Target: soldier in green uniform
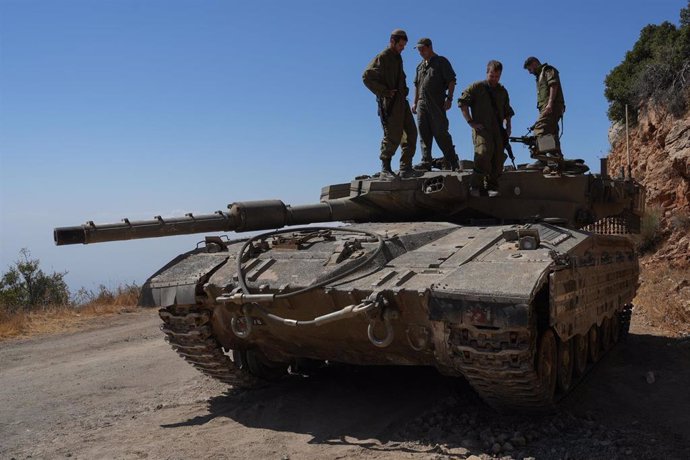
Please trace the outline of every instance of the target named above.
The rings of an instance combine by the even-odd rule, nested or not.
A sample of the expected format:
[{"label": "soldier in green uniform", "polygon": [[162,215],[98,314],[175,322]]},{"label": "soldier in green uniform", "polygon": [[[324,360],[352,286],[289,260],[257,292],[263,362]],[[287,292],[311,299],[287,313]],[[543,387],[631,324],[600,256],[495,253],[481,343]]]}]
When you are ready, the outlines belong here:
[{"label": "soldier in green uniform", "polygon": [[456,75],[448,59],[435,53],[432,42],[429,38],[421,38],[416,46],[422,59],[416,70],[415,85],[415,95],[412,110],[417,116],[422,156],[422,162],[417,168],[431,170],[432,157],[431,152],[433,139],[435,139],[444,156],[445,167],[454,170],[459,168],[458,160],[449,130],[449,123],[445,112],[451,108],[456,81]]},{"label": "soldier in green uniform", "polygon": [[524,68],[531,74],[535,76],[537,88],[537,107],[539,111],[539,115],[533,127],[533,133],[537,136],[549,134],[555,135],[554,136],[557,147],[560,153],[559,130],[558,123],[565,111],[565,105],[563,93],[558,70],[552,66],[546,63],[542,64],[536,57],[531,56],[527,58],[524,64]]},{"label": "soldier in green uniform", "polygon": [[502,72],[502,63],[492,60],[487,63],[487,76],[486,80],[476,82],[469,85],[463,92],[458,101],[463,116],[472,129],[472,135],[474,147],[474,172],[472,180],[470,193],[474,196],[479,196],[482,190],[486,187],[489,196],[498,196],[498,179],[502,173],[504,161],[507,157],[504,152],[506,141],[511,132],[511,119],[515,112],[511,109],[508,91],[499,82]]},{"label": "soldier in green uniform", "polygon": [[397,148],[401,145],[400,176],[405,177],[414,175],[412,160],[415,152],[417,137],[417,129],[408,103],[406,98],[409,92],[406,81],[401,54],[407,43],[408,39],[404,30],[396,29],[391,33],[389,46],[375,57],[369,64],[363,74],[363,82],[377,97],[379,115],[381,119],[384,135],[381,145],[380,156],[382,163],[381,178],[393,178],[394,174],[391,168],[391,159]]}]

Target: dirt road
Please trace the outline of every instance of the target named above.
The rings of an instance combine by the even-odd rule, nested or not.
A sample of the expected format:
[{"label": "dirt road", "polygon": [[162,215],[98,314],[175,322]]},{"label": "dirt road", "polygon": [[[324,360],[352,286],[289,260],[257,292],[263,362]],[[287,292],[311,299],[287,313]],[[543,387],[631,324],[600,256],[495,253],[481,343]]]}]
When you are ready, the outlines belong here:
[{"label": "dirt road", "polygon": [[498,414],[485,407],[463,381],[441,377],[430,369],[332,369],[313,378],[291,377],[278,386],[238,394],[196,372],[164,343],[156,312],[149,310],[100,319],[87,331],[0,343],[0,459],[81,458],[214,458],[289,459],[354,458],[377,459],[398,458],[431,459],[481,457],[534,458],[687,458],[690,454],[690,339],[672,339],[635,326],[626,346],[616,347],[562,405],[559,413],[538,417]]}]

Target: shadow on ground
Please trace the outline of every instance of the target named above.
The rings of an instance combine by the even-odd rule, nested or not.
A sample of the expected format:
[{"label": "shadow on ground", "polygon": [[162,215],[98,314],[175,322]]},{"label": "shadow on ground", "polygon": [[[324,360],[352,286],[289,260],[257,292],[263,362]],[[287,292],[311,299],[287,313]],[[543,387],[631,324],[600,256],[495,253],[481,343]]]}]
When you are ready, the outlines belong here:
[{"label": "shadow on ground", "polygon": [[555,412],[547,415],[499,414],[484,404],[464,380],[440,376],[435,370],[426,368],[335,367],[310,378],[292,377],[272,387],[243,392],[232,392],[210,399],[207,414],[166,426],[170,428],[204,424],[215,418],[226,417],[248,427],[309,434],[314,444],[347,444],[371,450],[433,452],[452,457],[484,453],[502,455],[556,458],[685,458],[690,447],[690,340],[644,335],[630,335],[626,344],[620,344],[604,357],[581,384],[563,401]]}]

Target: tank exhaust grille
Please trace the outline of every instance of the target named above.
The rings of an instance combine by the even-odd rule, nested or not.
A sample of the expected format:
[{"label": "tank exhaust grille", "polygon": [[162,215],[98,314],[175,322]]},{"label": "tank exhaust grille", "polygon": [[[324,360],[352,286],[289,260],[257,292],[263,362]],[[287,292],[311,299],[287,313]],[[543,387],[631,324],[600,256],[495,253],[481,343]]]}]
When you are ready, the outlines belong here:
[{"label": "tank exhaust grille", "polygon": [[627,210],[617,215],[603,218],[582,228],[584,230],[599,234],[619,235],[632,234],[636,234],[640,233],[640,217]]}]

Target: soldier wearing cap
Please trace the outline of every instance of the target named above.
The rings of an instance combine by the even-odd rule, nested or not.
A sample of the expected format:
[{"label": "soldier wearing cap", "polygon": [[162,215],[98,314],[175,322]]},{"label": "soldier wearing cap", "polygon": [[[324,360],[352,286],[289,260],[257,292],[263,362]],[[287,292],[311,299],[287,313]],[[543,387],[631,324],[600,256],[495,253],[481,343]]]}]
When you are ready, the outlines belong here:
[{"label": "soldier wearing cap", "polygon": [[542,64],[536,57],[530,56],[525,61],[523,67],[531,74],[535,76],[537,88],[537,107],[539,111],[539,115],[533,127],[533,132],[536,136],[540,136],[550,134],[554,135],[556,145],[560,152],[559,131],[558,123],[565,111],[565,105],[563,93],[558,70],[552,66],[546,63]]},{"label": "soldier wearing cap", "polygon": [[456,75],[448,59],[435,53],[431,39],[427,38],[421,38],[415,47],[422,58],[416,69],[415,83],[415,94],[412,111],[417,117],[422,155],[422,162],[417,168],[431,170],[432,157],[431,152],[433,139],[435,139],[444,156],[445,167],[449,169],[459,169],[458,159],[449,130],[449,123],[445,112],[451,108],[456,81]]},{"label": "soldier wearing cap", "polygon": [[391,178],[395,176],[391,168],[391,159],[398,147],[401,146],[400,175],[406,177],[414,175],[412,167],[412,160],[415,152],[417,137],[417,129],[408,103],[406,98],[409,92],[406,81],[401,54],[408,41],[407,34],[402,29],[396,29],[391,34],[388,47],[372,59],[363,74],[363,83],[377,96],[378,110],[384,133],[383,139],[381,143],[380,156],[382,163],[381,178]]},{"label": "soldier wearing cap", "polygon": [[[506,137],[510,135],[511,129],[511,118],[515,114],[510,104],[508,92],[499,82],[502,72],[502,64],[498,61],[492,60],[487,63],[487,76],[486,80],[476,82],[469,85],[463,92],[458,101],[463,116],[471,128],[474,147],[474,170],[470,192],[472,196],[479,196],[485,187],[489,196],[498,196],[498,179],[502,173],[504,160],[508,157],[504,153]],[[503,136],[503,131],[507,132],[507,136]]]}]

